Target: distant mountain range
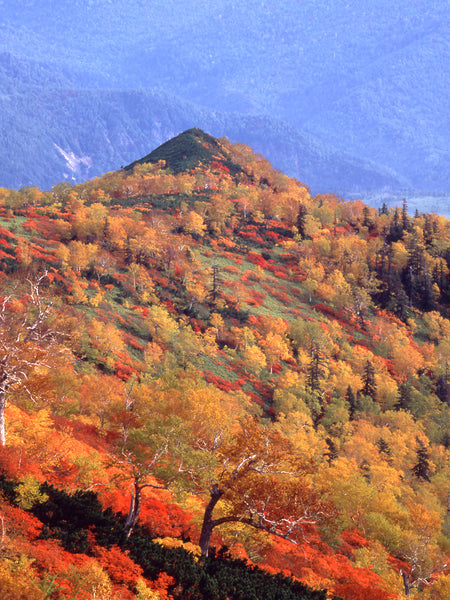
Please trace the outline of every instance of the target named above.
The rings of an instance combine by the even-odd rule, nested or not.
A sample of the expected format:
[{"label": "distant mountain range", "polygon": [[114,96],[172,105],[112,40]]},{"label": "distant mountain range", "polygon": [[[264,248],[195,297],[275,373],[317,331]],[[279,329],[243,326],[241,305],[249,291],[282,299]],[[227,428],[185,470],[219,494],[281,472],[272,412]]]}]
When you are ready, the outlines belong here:
[{"label": "distant mountain range", "polygon": [[[70,77],[38,63],[32,63],[4,54],[0,58],[0,76],[5,82],[0,100],[0,134],[2,141],[0,148],[0,184],[5,187],[19,187],[23,185],[37,185],[46,189],[64,179],[77,182],[117,168],[147,153],[166,140],[189,127],[198,126],[214,135],[227,135],[231,140],[245,143],[259,151],[268,150],[269,156],[276,157],[275,166],[288,173],[294,173],[309,186],[322,191],[334,189],[337,181],[346,182],[347,188],[374,189],[385,186],[399,186],[399,178],[389,171],[330,148],[312,135],[303,135],[285,122],[269,117],[216,112],[182,100],[165,92],[153,90],[130,90],[76,89],[70,86]],[[49,88],[42,85],[48,76]]]},{"label": "distant mountain range", "polygon": [[194,127],[247,144],[265,155],[276,167],[308,184],[314,192],[328,191],[365,194],[386,188],[450,193],[448,91],[450,84],[449,10],[445,0],[369,0],[361,4],[354,0],[305,0],[298,4],[283,0],[273,3],[250,0],[244,4],[228,0],[171,2],[132,0],[71,1],[29,0],[20,4],[7,0],[0,3],[0,185],[11,187],[33,184],[46,188],[63,179],[78,181],[126,165],[183,130]]}]

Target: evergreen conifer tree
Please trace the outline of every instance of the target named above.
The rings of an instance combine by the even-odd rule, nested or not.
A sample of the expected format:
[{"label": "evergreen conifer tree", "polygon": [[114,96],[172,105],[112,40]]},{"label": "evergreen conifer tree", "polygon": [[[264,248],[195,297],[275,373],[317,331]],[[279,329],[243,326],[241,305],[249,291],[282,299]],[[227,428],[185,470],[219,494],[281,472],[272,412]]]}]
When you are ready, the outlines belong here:
[{"label": "evergreen conifer tree", "polygon": [[375,370],[373,366],[369,360],[367,360],[364,368],[363,379],[363,386],[361,392],[363,395],[368,396],[374,400],[376,400],[376,391]]},{"label": "evergreen conifer tree", "polygon": [[326,443],[328,448],[326,452],[325,451],[325,455],[329,464],[335,460],[338,456],[338,449],[335,442],[329,437],[328,436],[325,440]]},{"label": "evergreen conifer tree", "polygon": [[322,354],[320,350],[316,345],[311,348],[311,361],[308,370],[307,383],[309,388],[313,391],[318,391],[320,388],[320,379],[323,374],[323,369],[322,369],[324,362]]},{"label": "evergreen conifer tree", "polygon": [[410,223],[408,215],[408,210],[407,203],[406,199],[403,199],[402,210],[402,227],[404,231],[409,231],[410,227]]},{"label": "evergreen conifer tree", "polygon": [[422,441],[417,439],[418,446],[417,453],[417,461],[412,470],[417,479],[420,479],[424,481],[430,482],[430,471],[429,456],[429,452]]},{"label": "evergreen conifer tree", "polygon": [[347,388],[346,395],[345,393],[345,398],[349,406],[349,416],[352,421],[353,421],[356,408],[356,398],[354,393],[350,385]]},{"label": "evergreen conifer tree", "polygon": [[210,292],[210,296],[213,304],[215,304],[220,292],[220,275],[219,268],[217,264],[213,264],[212,269],[212,286]]},{"label": "evergreen conifer tree", "polygon": [[399,383],[398,390],[398,399],[395,408],[398,409],[408,410],[410,406],[411,398],[411,385],[409,381]]},{"label": "evergreen conifer tree", "polygon": [[369,483],[371,482],[371,475],[370,464],[365,460],[364,459],[360,466],[360,470],[365,480]]},{"label": "evergreen conifer tree", "polygon": [[300,203],[299,202],[296,224],[297,230],[303,239],[306,235],[305,229],[307,210],[304,204]]},{"label": "evergreen conifer tree", "polygon": [[378,448],[380,453],[385,459],[390,465],[392,462],[391,453],[392,455],[391,450],[388,443],[384,440],[385,439],[381,437],[377,440],[376,444]]}]

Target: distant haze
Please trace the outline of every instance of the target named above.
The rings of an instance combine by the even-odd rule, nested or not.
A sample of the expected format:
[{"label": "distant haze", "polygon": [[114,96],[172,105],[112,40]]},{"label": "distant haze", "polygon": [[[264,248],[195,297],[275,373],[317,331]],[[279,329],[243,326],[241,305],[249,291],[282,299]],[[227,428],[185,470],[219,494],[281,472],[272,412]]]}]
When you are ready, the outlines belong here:
[{"label": "distant haze", "polygon": [[296,176],[315,191],[367,194],[379,190],[418,190],[447,198],[450,191],[449,168],[450,13],[447,0],[374,0],[230,1],[113,0],[79,1],[28,0],[22,3],[4,0],[0,8],[0,186],[16,187],[34,183],[44,188],[63,179],[75,181],[117,168],[144,155],[166,139],[189,127],[201,127],[214,135],[249,144],[290,175]]}]

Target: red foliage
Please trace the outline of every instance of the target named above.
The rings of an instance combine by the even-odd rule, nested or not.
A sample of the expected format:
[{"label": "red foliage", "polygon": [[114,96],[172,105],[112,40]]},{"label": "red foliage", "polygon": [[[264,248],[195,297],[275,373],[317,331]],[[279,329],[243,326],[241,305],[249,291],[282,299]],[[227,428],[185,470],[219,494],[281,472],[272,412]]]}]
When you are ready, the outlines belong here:
[{"label": "red foliage", "polygon": [[257,290],[251,290],[250,292],[251,300],[248,301],[249,304],[253,306],[261,306],[265,300],[266,296],[264,293],[256,291]]},{"label": "red foliage", "polygon": [[123,334],[123,338],[126,343],[130,346],[136,349],[141,351],[145,350],[146,346],[146,344],[141,344],[137,341],[136,337],[131,334],[128,332],[124,332]]},{"label": "red foliage", "polygon": [[12,248],[12,246],[9,242],[2,238],[0,238],[0,245],[6,248]]},{"label": "red foliage", "polygon": [[67,552],[63,549],[59,540],[51,539],[41,539],[34,541],[30,547],[30,552],[35,559],[35,564],[39,571],[53,573],[61,573],[66,571],[68,565],[80,566],[86,563],[88,559],[85,555],[72,553]]},{"label": "red foliage", "polygon": [[0,259],[3,258],[8,259],[15,258],[12,255],[7,253],[2,250],[0,250]]},{"label": "red foliage", "polygon": [[143,504],[140,519],[140,524],[148,529],[153,537],[178,537],[183,534],[191,517],[178,506],[167,501],[162,501],[154,496],[145,499]]},{"label": "red foliage", "polygon": [[8,446],[4,447],[0,446],[0,467],[2,472],[5,473],[8,478],[13,479],[19,479],[24,473],[31,474],[38,478],[42,475],[39,466],[31,461],[27,455],[19,448],[10,447]]},{"label": "red foliage", "polygon": [[398,598],[397,594],[391,594],[385,590],[378,588],[374,588],[372,585],[364,586],[356,582],[351,582],[347,583],[337,583],[333,589],[334,593],[345,600],[366,600],[370,597],[370,600],[388,600]]},{"label": "red foliage", "polygon": [[212,162],[211,160],[211,169],[214,170],[218,171],[225,174],[229,174],[229,168],[221,162],[217,160],[213,160]]},{"label": "red foliage", "polygon": [[[178,505],[171,502],[167,496],[162,496],[147,489],[143,496],[139,524],[146,529],[151,537],[180,537],[190,528],[191,515],[183,511]],[[115,512],[126,514],[129,508],[129,496],[119,490],[109,490],[102,493],[101,498],[103,506],[110,507]]]},{"label": "red foliage", "polygon": [[248,232],[242,231],[238,234],[245,239],[251,239],[253,244],[258,244],[263,246],[266,244],[265,243],[261,236],[260,236],[253,232]]},{"label": "red foliage", "polygon": [[265,237],[270,239],[271,240],[276,243],[277,242],[280,240],[280,236],[276,233],[271,231],[267,231],[265,235]]},{"label": "red foliage", "polygon": [[37,538],[41,532],[42,528],[42,523],[30,513],[6,503],[0,503],[1,509],[1,514],[4,519],[4,525],[8,534],[19,535],[25,536],[29,540],[33,540]]},{"label": "red foliage", "polygon": [[157,579],[150,584],[151,588],[158,593],[160,600],[172,600],[172,596],[168,594],[168,587],[174,584],[174,578],[166,573],[164,572],[159,575]]},{"label": "red foliage", "polygon": [[365,333],[362,329],[358,324],[354,322],[350,322],[349,318],[347,318],[344,312],[336,310],[331,307],[327,305],[322,303],[318,303],[313,306],[313,309],[332,318],[342,325],[347,327],[351,324],[352,329],[357,331],[361,333]]},{"label": "red foliage", "polygon": [[288,305],[292,302],[292,298],[287,293],[283,292],[278,292],[274,289],[273,288],[271,293],[273,297],[280,301],[283,305],[290,306]]},{"label": "red foliage", "polygon": [[260,396],[253,392],[246,392],[246,395],[250,397],[253,402],[262,408],[264,408],[264,403]]},{"label": "red foliage", "polygon": [[168,287],[169,285],[169,280],[168,278],[157,273],[152,273],[152,278],[156,284],[164,288]]},{"label": "red foliage", "polygon": [[[219,254],[224,258],[225,258],[229,260],[234,260],[235,256],[235,254],[231,252],[227,251],[223,251]],[[226,270],[228,269],[228,266],[227,266],[223,269]]]},{"label": "red foliage", "polygon": [[268,270],[270,270],[277,279],[289,279],[289,276],[286,270],[276,265],[268,265]]},{"label": "red foliage", "polygon": [[289,568],[295,577],[314,587],[328,587],[332,593],[346,600],[390,600],[396,598],[396,594],[391,594],[382,588],[383,580],[370,569],[355,567],[349,559],[341,554],[334,554],[331,548],[319,540],[314,538],[314,532],[311,533],[310,545],[303,545],[301,549],[281,540],[275,540],[267,558],[272,567],[283,569]]},{"label": "red foliage", "polygon": [[359,548],[368,546],[369,542],[365,539],[359,530],[355,529],[347,530],[341,533],[342,542],[343,542],[339,548],[339,552],[345,556],[352,557],[354,550]]},{"label": "red foliage", "polygon": [[107,444],[103,436],[99,436],[98,428],[96,426],[72,419],[61,416],[55,415],[52,419],[57,430],[61,430],[68,433],[69,431],[71,436],[87,445],[91,448],[94,448],[100,451],[105,451],[107,448]]},{"label": "red foliage", "polygon": [[223,270],[229,273],[238,274],[240,273],[240,269],[239,268],[234,266],[235,265],[226,265]]},{"label": "red foliage", "polygon": [[120,361],[116,361],[114,367],[116,376],[123,380],[123,381],[127,381],[132,375],[137,374],[137,370],[129,365],[125,364],[124,364]]},{"label": "red foliage", "polygon": [[229,381],[221,378],[215,375],[209,371],[204,371],[204,375],[205,379],[208,383],[211,383],[220,389],[227,392],[239,390],[245,382],[239,379],[234,382]]},{"label": "red foliage", "polygon": [[162,304],[168,309],[169,313],[173,314],[178,316],[178,312],[174,305],[172,301],[168,299],[162,301]]},{"label": "red foliage", "polygon": [[250,251],[247,255],[247,260],[252,263],[263,268],[267,268],[268,264],[266,260],[259,254],[252,251]]},{"label": "red foliage", "polygon": [[17,237],[14,234],[7,229],[0,227],[0,234],[1,238],[5,238],[14,239]]},{"label": "red foliage", "polygon": [[262,381],[260,380],[255,380],[253,383],[253,388],[254,386],[256,392],[267,402],[271,402],[273,398],[273,388]]},{"label": "red foliage", "polygon": [[106,571],[113,582],[126,585],[130,587],[136,585],[137,580],[142,576],[142,568],[129,558],[128,553],[123,551],[117,546],[113,545],[110,549],[98,546],[92,547],[92,552],[94,556],[100,564]]}]

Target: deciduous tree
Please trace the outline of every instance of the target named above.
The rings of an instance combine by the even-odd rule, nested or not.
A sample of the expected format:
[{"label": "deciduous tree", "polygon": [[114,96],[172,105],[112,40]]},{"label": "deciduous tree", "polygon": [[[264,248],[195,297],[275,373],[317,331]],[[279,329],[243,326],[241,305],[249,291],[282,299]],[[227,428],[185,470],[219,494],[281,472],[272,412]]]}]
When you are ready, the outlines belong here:
[{"label": "deciduous tree", "polygon": [[[260,427],[255,421],[242,422],[237,434],[223,444],[217,443],[208,449],[215,459],[214,468],[206,479],[209,500],[205,508],[199,544],[203,555],[208,556],[211,536],[215,528],[226,523],[240,523],[278,536],[298,544],[303,538],[307,529],[330,515],[330,507],[319,500],[318,492],[311,487],[307,475],[309,468],[300,460],[295,458],[292,447],[287,439],[274,429]],[[220,517],[214,514],[221,510]]]},{"label": "deciduous tree", "polygon": [[51,302],[45,301],[42,295],[42,286],[47,277],[47,272],[35,279],[28,281],[30,290],[21,299],[11,294],[2,299],[0,307],[0,445],[4,446],[6,442],[6,432],[5,413],[8,393],[18,386],[26,387],[31,375],[36,369],[51,365],[49,350],[56,340],[56,333],[48,325],[48,318],[52,308]]}]

